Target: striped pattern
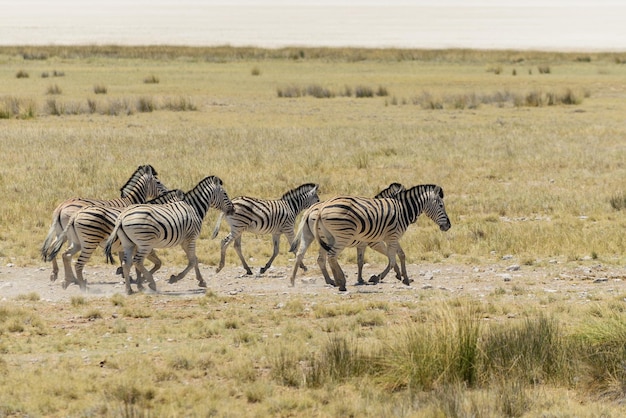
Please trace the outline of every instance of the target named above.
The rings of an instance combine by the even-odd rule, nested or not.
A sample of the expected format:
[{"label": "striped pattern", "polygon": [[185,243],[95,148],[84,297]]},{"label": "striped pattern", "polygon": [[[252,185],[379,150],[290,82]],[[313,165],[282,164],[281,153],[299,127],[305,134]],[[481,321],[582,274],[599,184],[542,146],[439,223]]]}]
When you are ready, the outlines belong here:
[{"label": "striped pattern", "polygon": [[[222,185],[222,180],[215,176],[209,176],[200,181],[196,187],[185,194],[182,201],[158,205],[133,205],[122,212],[117,219],[114,229],[104,245],[108,261],[113,262],[112,254],[114,242],[119,238],[124,252],[123,272],[127,294],[132,294],[129,275],[131,264],[135,266],[148,281],[150,289],[157,290],[151,273],[145,267],[143,263],[147,255],[155,248],[166,248],[180,245],[187,255],[188,265],[180,274],[171,276],[168,282],[173,283],[183,278],[191,268],[195,268],[196,277],[201,287],[207,287],[200,273],[196,253],[196,242],[201,230],[203,220],[209,208],[212,207],[230,214],[233,210],[233,205]],[[138,288],[143,288],[138,280]]]},{"label": "striped pattern", "polygon": [[[70,261],[73,255],[81,251],[75,265],[76,277],[73,277],[73,271],[66,272],[66,276],[71,275],[74,280],[65,280],[63,284],[64,289],[74,281],[78,283],[82,290],[86,290],[86,282],[83,276],[83,269],[98,245],[104,248],[105,239],[112,233],[117,218],[125,208],[108,206],[88,206],[75,213],[51,250],[50,256],[55,257],[66,239],[70,241],[70,248],[62,255],[65,265],[70,265],[64,261],[68,257]],[[162,204],[182,200],[185,196],[183,190],[175,189],[147,202],[147,204]],[[151,252],[147,257],[155,264],[149,272],[153,273],[161,267],[161,261],[155,253]],[[113,244],[112,251],[121,251],[121,244],[117,241]],[[120,260],[124,257],[120,253]]]},{"label": "striped pattern", "polygon": [[[290,246],[295,236],[294,230],[295,220],[299,213],[319,201],[317,184],[308,183],[286,192],[279,200],[265,200],[248,197],[240,197],[233,199],[234,213],[225,216],[230,227],[230,233],[221,241],[221,256],[220,263],[215,272],[219,272],[224,266],[227,247],[233,242],[237,253],[247,274],[251,275],[252,271],[246,262],[241,249],[241,236],[245,231],[260,235],[272,234],[273,254],[265,265],[260,270],[261,275],[267,271],[278,254],[280,238],[282,234],[286,236]],[[217,236],[221,222],[220,216],[214,229],[213,238]]]},{"label": "striped pattern", "polygon": [[[59,268],[55,257],[50,256],[50,252],[52,247],[57,241],[73,215],[79,210],[87,206],[96,205],[104,205],[114,207],[124,207],[134,204],[146,202],[148,200],[153,199],[166,192],[167,188],[163,185],[157,177],[157,171],[150,165],[141,165],[137,169],[121,189],[121,197],[117,199],[105,200],[86,198],[74,198],[66,200],[57,206],[53,213],[52,224],[41,248],[41,252],[42,258],[46,261],[51,261],[53,265],[53,270],[50,276],[50,281],[55,281],[58,277]],[[72,280],[72,275],[68,276],[66,272],[71,271],[71,265],[65,263],[64,258],[64,265],[66,273],[65,281]]]},{"label": "striped pattern", "polygon": [[[317,239],[314,228],[315,223],[318,217],[319,211],[324,202],[313,205],[304,212],[297,231],[295,239],[289,251],[296,253],[296,262],[293,269],[291,279],[291,285],[295,285],[295,277],[297,273],[298,267],[303,261],[304,256],[308,248],[313,241]],[[369,246],[382,254],[386,255],[386,246],[383,242],[369,243],[363,243],[353,242],[350,246],[357,246],[357,284],[365,284],[362,275],[365,249]],[[330,277],[326,268],[327,252],[320,246],[317,262],[324,277],[326,283],[334,286],[335,282]],[[401,191],[405,190],[404,186],[399,183],[393,183],[377,194],[374,198],[393,198]],[[406,273],[405,259],[405,255],[400,246],[398,246],[398,256],[400,260],[402,268],[402,273],[396,264],[393,267],[396,273],[396,277],[400,280],[404,277],[407,284],[409,280]]]},{"label": "striped pattern", "polygon": [[444,191],[437,185],[420,185],[398,193],[395,198],[384,198],[380,199],[346,196],[334,198],[324,203],[319,209],[319,215],[314,227],[318,241],[323,249],[328,252],[328,262],[340,291],[345,291],[345,276],[336,259],[344,248],[360,243],[384,242],[387,247],[388,265],[378,279],[382,280],[395,264],[395,256],[398,251],[398,242],[410,224],[414,223],[422,212],[439,225],[441,230],[447,231],[451,225],[443,201]]}]

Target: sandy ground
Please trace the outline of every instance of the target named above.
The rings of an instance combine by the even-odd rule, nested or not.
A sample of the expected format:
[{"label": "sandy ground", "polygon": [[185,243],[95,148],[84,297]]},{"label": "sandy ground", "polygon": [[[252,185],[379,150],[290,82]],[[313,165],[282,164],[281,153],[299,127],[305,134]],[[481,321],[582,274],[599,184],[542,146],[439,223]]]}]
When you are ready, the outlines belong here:
[{"label": "sandy ground", "polygon": [[[626,297],[626,267],[607,266],[592,260],[580,263],[553,261],[542,266],[517,265],[514,259],[505,259],[486,265],[475,266],[463,264],[407,264],[408,276],[415,281],[408,287],[396,280],[393,272],[379,285],[356,286],[356,266],[344,262],[344,269],[348,278],[348,295],[358,293],[379,293],[392,298],[396,296],[418,296],[435,291],[438,295],[484,297],[504,288],[507,292],[567,294],[581,300],[606,296]],[[179,271],[183,266],[163,267],[155,276],[158,294],[167,297],[194,298],[203,295],[206,289],[219,295],[232,295],[243,294],[268,296],[277,295],[300,294],[312,297],[319,295],[340,294],[337,289],[325,284],[320,272],[313,259],[308,259],[304,262],[309,268],[307,273],[298,272],[295,288],[289,285],[290,267],[276,266],[263,275],[246,276],[242,267],[228,266],[217,275],[213,266],[201,265],[201,272],[208,285],[205,289],[198,287],[193,270],[182,280],[173,284],[166,282],[170,275]],[[117,293],[126,294],[122,278],[116,275],[114,267],[107,265],[87,265],[84,272],[88,285],[87,292],[83,292],[75,285],[62,289],[62,270],[57,281],[49,281],[51,267],[18,267],[8,264],[0,266],[0,301],[11,299],[36,292],[41,300],[52,302],[70,301],[74,296],[95,297],[109,297]],[[383,265],[365,265],[365,277],[383,269]]]}]

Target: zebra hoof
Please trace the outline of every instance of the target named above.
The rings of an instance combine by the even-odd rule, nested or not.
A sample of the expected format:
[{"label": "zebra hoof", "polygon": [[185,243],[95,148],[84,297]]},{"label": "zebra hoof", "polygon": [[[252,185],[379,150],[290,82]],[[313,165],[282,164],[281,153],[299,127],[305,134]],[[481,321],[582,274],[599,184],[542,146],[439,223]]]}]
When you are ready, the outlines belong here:
[{"label": "zebra hoof", "polygon": [[405,279],[401,282],[404,284],[408,286],[410,285],[410,283],[414,280],[406,279]]},{"label": "zebra hoof", "polygon": [[62,287],[64,290],[67,289],[67,288],[71,283],[67,281],[65,281],[62,283]]},{"label": "zebra hoof", "polygon": [[52,272],[49,278],[49,279],[51,282],[55,282],[57,280],[58,276],[57,274],[53,273]]},{"label": "zebra hoof", "polygon": [[260,268],[260,274],[264,274],[267,270],[266,268]]},{"label": "zebra hoof", "polygon": [[117,267],[116,271],[116,275],[122,275],[123,273],[123,268],[121,267]]},{"label": "zebra hoof", "polygon": [[346,292],[347,290],[345,286],[341,287],[339,289],[340,292]]},{"label": "zebra hoof", "polygon": [[369,282],[369,283],[374,284],[378,284],[379,282],[380,281],[378,276],[374,275],[370,277]]},{"label": "zebra hoof", "polygon": [[199,287],[206,288],[207,286],[206,282],[203,280],[199,282],[198,285]]},{"label": "zebra hoof", "polygon": [[151,283],[148,285],[149,289],[150,289],[155,292],[157,291],[157,288],[155,283]]},{"label": "zebra hoof", "polygon": [[355,284],[356,286],[360,286],[367,285],[367,283],[366,282],[362,280],[358,280]]},{"label": "zebra hoof", "polygon": [[173,275],[169,278],[168,283],[172,284],[177,282],[178,280],[177,276],[175,275]]},{"label": "zebra hoof", "polygon": [[252,271],[248,269],[247,271],[246,269],[246,275],[250,275],[249,276],[253,275],[253,272]]}]

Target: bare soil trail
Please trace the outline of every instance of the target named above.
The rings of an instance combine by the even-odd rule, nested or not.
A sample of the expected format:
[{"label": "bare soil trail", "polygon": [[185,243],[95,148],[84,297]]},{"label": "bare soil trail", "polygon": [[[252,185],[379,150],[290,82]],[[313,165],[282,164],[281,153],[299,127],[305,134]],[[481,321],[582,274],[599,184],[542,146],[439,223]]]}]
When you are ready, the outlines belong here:
[{"label": "bare soil trail", "polygon": [[[356,267],[346,262],[344,267],[348,281],[348,291],[340,294],[380,294],[392,300],[396,298],[416,298],[436,292],[443,297],[467,297],[483,298],[495,293],[530,293],[567,294],[571,297],[583,301],[604,296],[626,297],[626,268],[590,262],[586,264],[553,262],[545,266],[521,266],[506,260],[499,263],[475,266],[463,264],[407,264],[408,276],[414,280],[411,286],[406,286],[396,280],[392,272],[379,285],[356,286]],[[340,295],[336,288],[326,285],[319,270],[312,260],[304,260],[309,268],[307,273],[299,272],[294,288],[289,285],[290,267],[275,266],[263,275],[245,275],[242,267],[228,266],[217,275],[213,266],[201,265],[201,271],[208,285],[206,289],[198,287],[193,271],[178,283],[168,284],[167,278],[180,270],[179,266],[164,267],[156,273],[157,294],[166,297],[191,298],[202,296],[207,290],[219,295],[235,295],[239,294],[271,296],[298,295],[313,297],[320,295]],[[107,265],[88,265],[85,272],[88,285],[88,292],[81,292],[77,285],[71,285],[66,290],[62,288],[62,271],[56,283],[49,280],[50,267],[17,267],[9,264],[0,266],[0,302],[33,293],[37,293],[42,301],[56,302],[71,301],[72,296],[107,298],[117,294],[125,294],[122,277],[115,274],[115,267]],[[365,265],[365,273],[370,274],[381,271],[384,265]]]}]

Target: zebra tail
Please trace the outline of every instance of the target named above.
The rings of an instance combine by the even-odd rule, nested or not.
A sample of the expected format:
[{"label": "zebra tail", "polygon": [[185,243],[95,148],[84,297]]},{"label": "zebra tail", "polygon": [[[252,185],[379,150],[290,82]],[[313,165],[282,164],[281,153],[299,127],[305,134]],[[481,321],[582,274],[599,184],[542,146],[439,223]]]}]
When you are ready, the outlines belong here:
[{"label": "zebra tail", "polygon": [[221,223],[223,216],[224,212],[220,212],[218,217],[217,220],[216,225],[214,229],[212,234],[211,239],[215,239],[216,238],[218,234],[220,229]]},{"label": "zebra tail", "polygon": [[111,264],[116,264],[112,254],[112,247],[115,242],[117,238],[117,233],[121,225],[120,219],[119,217],[112,232],[105,242],[104,245],[106,261]]},{"label": "zebra tail", "polygon": [[47,249],[47,255],[43,254],[43,250],[41,255],[44,255],[44,260],[49,262],[56,258],[57,255],[61,249],[63,245],[67,240],[67,227]]},{"label": "zebra tail", "polygon": [[57,238],[57,226],[60,226],[59,214],[56,209],[53,215],[53,219],[52,224],[44,241],[41,248],[41,256],[44,261],[51,261],[52,258],[48,259],[48,254],[50,250],[51,245],[54,243]]},{"label": "zebra tail", "polygon": [[[334,243],[334,239],[332,235],[324,225],[322,219],[321,212],[315,222],[315,227],[314,231],[318,231],[321,230],[322,232],[321,234],[317,233],[315,235],[320,245],[326,252],[330,252],[331,248]],[[323,236],[328,238],[329,243],[327,243],[323,240]]]},{"label": "zebra tail", "polygon": [[304,225],[307,223],[307,217],[303,216],[299,224],[296,232],[295,237],[290,247],[289,252],[296,254],[298,248],[300,244],[303,232]]}]

